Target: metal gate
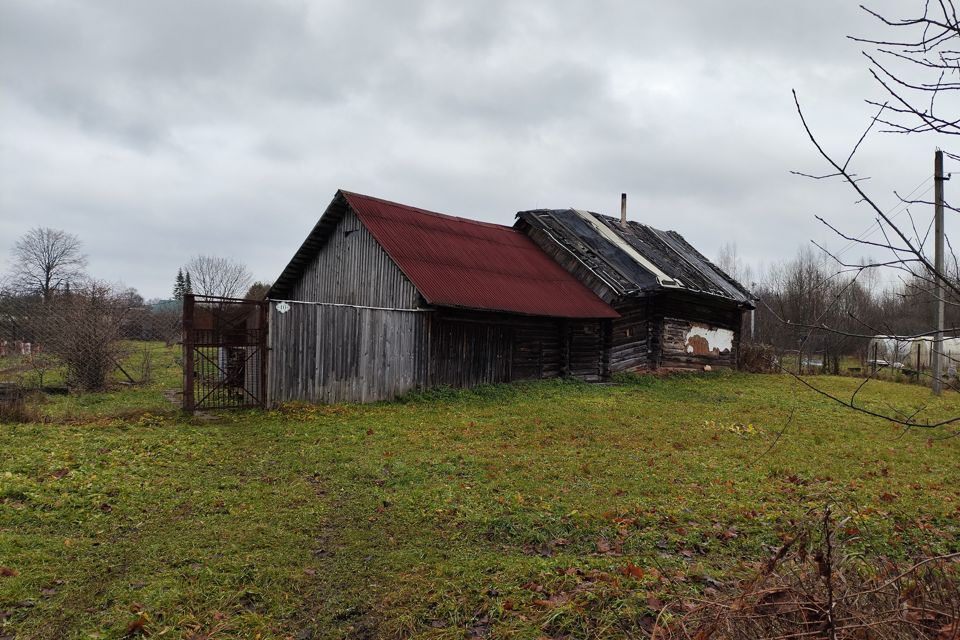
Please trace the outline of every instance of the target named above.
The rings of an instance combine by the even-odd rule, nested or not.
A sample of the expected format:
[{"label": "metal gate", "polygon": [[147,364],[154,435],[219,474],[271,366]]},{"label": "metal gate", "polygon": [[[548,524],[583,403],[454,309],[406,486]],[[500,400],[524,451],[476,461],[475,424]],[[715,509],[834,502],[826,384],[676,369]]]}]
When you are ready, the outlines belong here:
[{"label": "metal gate", "polygon": [[183,358],[184,372],[183,409],[190,412],[201,409],[252,408],[266,406],[267,332],[268,303],[264,301],[234,299],[186,294],[183,300]]}]

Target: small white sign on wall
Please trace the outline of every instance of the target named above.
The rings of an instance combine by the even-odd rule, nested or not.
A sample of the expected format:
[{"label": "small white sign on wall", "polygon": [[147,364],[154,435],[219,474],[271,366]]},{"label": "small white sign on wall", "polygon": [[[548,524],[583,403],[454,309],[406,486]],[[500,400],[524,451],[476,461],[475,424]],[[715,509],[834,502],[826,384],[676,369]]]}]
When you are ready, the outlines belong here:
[{"label": "small white sign on wall", "polygon": [[278,302],[275,308],[277,312],[283,314],[289,311],[292,307],[286,302]]}]

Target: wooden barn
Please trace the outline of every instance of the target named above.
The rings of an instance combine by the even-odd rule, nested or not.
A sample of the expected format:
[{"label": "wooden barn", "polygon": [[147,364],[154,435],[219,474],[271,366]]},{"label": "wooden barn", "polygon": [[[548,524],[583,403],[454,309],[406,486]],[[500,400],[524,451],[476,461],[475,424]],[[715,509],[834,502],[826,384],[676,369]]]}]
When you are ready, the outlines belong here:
[{"label": "wooden barn", "polygon": [[753,297],[747,290],[701,254],[674,231],[663,231],[625,219],[625,197],[620,219],[586,211],[571,209],[526,211],[518,213],[515,227],[526,234],[558,263],[619,313],[611,322],[605,341],[605,365],[610,373],[658,369],[736,368],[743,312],[754,307]]},{"label": "wooden barn", "polygon": [[269,292],[268,396],[271,403],[294,400],[313,402],[367,402],[393,398],[410,390],[444,385],[464,387],[487,383],[566,376],[595,381],[607,375],[606,342],[608,323],[619,314],[579,279],[547,255],[525,232],[514,228],[449,216],[340,190]]}]

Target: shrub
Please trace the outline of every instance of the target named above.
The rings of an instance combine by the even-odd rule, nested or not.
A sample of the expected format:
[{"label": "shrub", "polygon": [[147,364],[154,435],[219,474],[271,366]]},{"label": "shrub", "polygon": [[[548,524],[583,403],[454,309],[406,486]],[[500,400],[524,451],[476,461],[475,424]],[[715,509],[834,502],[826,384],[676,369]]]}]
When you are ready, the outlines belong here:
[{"label": "shrub", "polygon": [[738,357],[738,367],[743,371],[755,373],[770,373],[776,371],[776,356],[773,346],[759,343],[742,343],[739,348]]}]

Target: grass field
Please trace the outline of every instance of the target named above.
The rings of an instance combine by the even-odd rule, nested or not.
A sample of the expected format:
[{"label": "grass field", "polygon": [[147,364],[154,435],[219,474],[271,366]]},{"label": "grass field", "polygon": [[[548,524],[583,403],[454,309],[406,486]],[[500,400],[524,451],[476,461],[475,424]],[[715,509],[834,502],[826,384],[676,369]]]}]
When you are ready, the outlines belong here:
[{"label": "grass field", "polygon": [[[750,572],[792,528],[831,501],[850,518],[841,532],[849,551],[896,557],[960,549],[960,442],[940,430],[906,432],[828,403],[786,376],[718,374],[694,377],[644,378],[611,387],[554,382],[419,395],[400,403],[365,406],[287,407],[280,411],[225,413],[216,420],[183,418],[166,405],[160,387],[53,400],[41,407],[44,422],[0,426],[0,638],[117,638],[142,632],[162,638],[533,638],[642,636],[663,603]],[[908,409],[926,403],[931,418],[960,412],[956,393],[936,402],[920,387],[879,382],[866,387],[864,401],[874,407]],[[858,380],[819,376],[814,383],[849,394]]]}]

